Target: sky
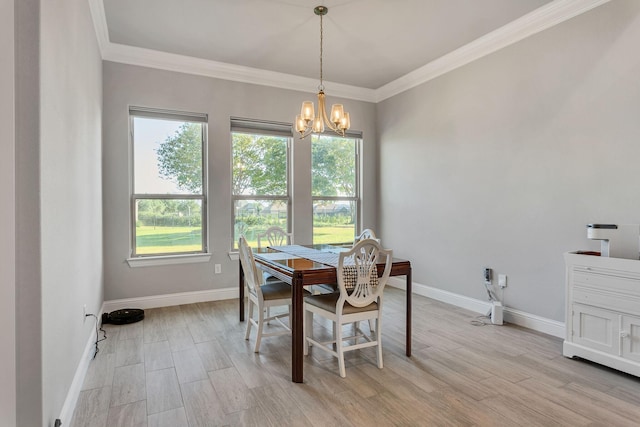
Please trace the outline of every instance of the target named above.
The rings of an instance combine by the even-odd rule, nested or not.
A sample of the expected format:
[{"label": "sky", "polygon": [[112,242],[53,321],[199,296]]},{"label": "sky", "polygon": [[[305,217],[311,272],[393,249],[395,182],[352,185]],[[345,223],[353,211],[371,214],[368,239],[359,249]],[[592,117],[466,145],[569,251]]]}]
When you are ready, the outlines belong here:
[{"label": "sky", "polygon": [[186,191],[179,190],[176,184],[169,180],[160,177],[158,166],[158,157],[155,150],[170,136],[174,135],[183,122],[145,118],[141,117],[134,117],[134,167],[135,175],[134,192],[137,194],[184,194]]}]

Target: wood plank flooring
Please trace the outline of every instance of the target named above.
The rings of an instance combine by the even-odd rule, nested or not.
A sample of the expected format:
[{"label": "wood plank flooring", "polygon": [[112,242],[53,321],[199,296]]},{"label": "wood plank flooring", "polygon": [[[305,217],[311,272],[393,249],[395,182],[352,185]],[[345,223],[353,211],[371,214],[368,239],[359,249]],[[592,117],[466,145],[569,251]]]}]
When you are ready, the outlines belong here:
[{"label": "wood plank flooring", "polygon": [[[291,383],[290,340],[287,336],[263,338],[260,354],[253,353],[254,332],[250,341],[244,341],[245,323],[238,322],[236,300],[194,304],[146,310],[144,322],[123,326],[105,325],[108,339],[100,343],[100,352],[91,363],[70,426],[76,427],[328,426],[637,426],[640,422],[640,379],[596,364],[564,358],[561,354],[562,340],[512,325],[496,326],[474,326],[475,313],[419,296],[414,296],[414,356],[404,357],[404,292],[390,287],[385,293],[383,328],[384,370],[376,368],[374,348],[347,353],[347,378],[339,378],[336,360],[326,353],[312,349],[305,361],[305,383]],[[330,325],[319,320],[315,326],[316,335],[330,335]]]}]

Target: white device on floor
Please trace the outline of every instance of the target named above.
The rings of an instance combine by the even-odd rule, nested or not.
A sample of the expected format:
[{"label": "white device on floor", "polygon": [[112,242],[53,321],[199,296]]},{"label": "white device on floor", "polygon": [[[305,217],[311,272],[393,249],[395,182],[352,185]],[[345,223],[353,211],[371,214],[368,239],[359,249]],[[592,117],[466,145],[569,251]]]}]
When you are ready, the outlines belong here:
[{"label": "white device on floor", "polygon": [[501,302],[499,301],[492,301],[491,314],[491,323],[497,325],[502,325],[503,323],[503,306]]}]

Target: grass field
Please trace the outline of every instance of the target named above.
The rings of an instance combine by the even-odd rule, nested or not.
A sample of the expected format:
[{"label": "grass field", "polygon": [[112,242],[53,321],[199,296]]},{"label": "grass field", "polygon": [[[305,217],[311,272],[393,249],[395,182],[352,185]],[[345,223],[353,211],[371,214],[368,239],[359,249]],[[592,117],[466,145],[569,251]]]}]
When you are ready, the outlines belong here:
[{"label": "grass field", "polygon": [[138,226],[136,229],[136,236],[137,254],[157,254],[181,252],[195,252],[202,251],[201,227],[176,227],[144,226]]},{"label": "grass field", "polygon": [[[138,226],[136,229],[136,251],[138,255],[158,254],[202,251],[201,227],[182,227]],[[354,237],[354,228],[351,226],[325,226],[314,228],[314,243],[319,244],[342,243],[352,242]],[[247,230],[247,236],[254,236],[262,230],[254,229],[256,230]],[[248,239],[249,246],[257,247],[257,239]]]}]

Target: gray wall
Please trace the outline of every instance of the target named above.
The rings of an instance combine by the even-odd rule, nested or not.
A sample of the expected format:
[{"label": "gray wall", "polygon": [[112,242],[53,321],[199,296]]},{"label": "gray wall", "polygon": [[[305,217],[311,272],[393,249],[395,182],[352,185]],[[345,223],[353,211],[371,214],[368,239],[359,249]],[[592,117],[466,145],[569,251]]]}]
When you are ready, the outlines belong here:
[{"label": "gray wall", "polygon": [[42,351],[41,306],[40,225],[39,116],[39,17],[40,7],[39,0],[16,0],[14,4],[15,12],[15,168],[15,196],[16,238],[15,249],[16,303],[16,418],[18,426],[37,426],[42,424]]},{"label": "gray wall", "polygon": [[[232,243],[231,165],[230,116],[285,122],[292,122],[303,100],[314,99],[316,95],[121,64],[105,61],[103,69],[104,113],[104,147],[103,156],[105,300],[110,300],[235,287],[237,283],[237,261],[231,261],[228,256]],[[130,243],[130,215],[129,198],[130,152],[128,112],[129,105],[205,113],[209,116],[208,154],[209,176],[209,229],[211,261],[207,263],[132,268],[124,261],[129,257]],[[329,103],[341,101],[352,116],[352,128],[364,132],[364,172],[363,194],[364,226],[376,225],[376,179],[377,151],[374,126],[375,106],[370,103],[332,98],[329,86],[327,92]],[[293,145],[294,179],[294,217],[293,230],[296,242],[302,244],[311,242],[310,159],[310,144],[307,138],[303,141],[295,140]],[[222,264],[222,274],[214,275],[214,264]]]},{"label": "gray wall", "polygon": [[[36,0],[21,0],[14,3],[16,12],[15,155],[15,211],[17,239],[15,244],[17,365],[16,404],[16,423],[20,426],[51,426],[60,413],[87,344],[94,330],[92,321],[83,317],[83,304],[90,312],[99,313],[103,299],[102,284],[101,103],[101,61],[87,2],[83,0],[43,2]],[[63,420],[64,426],[71,420]]]},{"label": "gray wall", "polygon": [[87,0],[41,2],[40,98],[41,212],[42,297],[43,389],[43,419],[49,423],[58,416],[89,338],[94,330],[94,318],[84,318],[84,304],[89,313],[99,314],[103,299],[102,208],[101,174],[102,108],[102,64]]},{"label": "gray wall", "polygon": [[16,424],[16,343],[15,326],[16,304],[15,286],[16,282],[15,267],[15,105],[14,90],[15,83],[14,70],[15,65],[14,56],[14,0],[0,0],[0,55],[2,59],[0,63],[0,130],[0,149],[3,154],[0,158],[0,180],[3,184],[0,188],[0,198],[3,202],[0,207],[0,340],[3,344],[0,348],[0,418],[10,426]]},{"label": "gray wall", "polygon": [[483,267],[492,267],[495,273],[507,274],[509,282],[503,296],[507,306],[550,319],[564,321],[564,252],[581,249],[599,250],[599,243],[586,240],[586,223],[640,223],[640,200],[638,194],[640,147],[640,60],[640,1],[617,0],[378,104],[381,184],[379,221],[383,240],[399,256],[413,260],[415,282],[486,301],[482,278]]}]

